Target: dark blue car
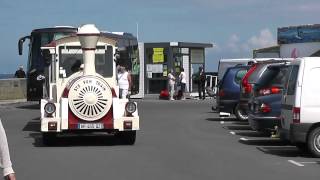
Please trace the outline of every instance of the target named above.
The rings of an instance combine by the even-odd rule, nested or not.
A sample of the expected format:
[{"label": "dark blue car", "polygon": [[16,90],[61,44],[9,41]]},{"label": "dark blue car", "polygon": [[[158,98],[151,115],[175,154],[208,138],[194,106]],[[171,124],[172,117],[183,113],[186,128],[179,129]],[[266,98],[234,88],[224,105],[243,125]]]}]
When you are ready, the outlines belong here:
[{"label": "dark blue car", "polygon": [[282,94],[284,87],[284,83],[287,77],[289,70],[287,66],[283,66],[280,62],[280,64],[275,64],[271,65],[263,72],[258,80],[254,85],[254,89],[253,96],[249,98],[248,107],[248,116],[249,116],[248,120],[251,127],[254,130],[266,132],[273,131],[275,128],[275,126],[279,126],[281,124],[280,120],[281,110],[281,100]]},{"label": "dark blue car", "polygon": [[217,105],[220,112],[226,112],[231,114],[235,114],[238,117],[244,115],[239,111],[238,104],[239,102],[240,84],[243,77],[246,73],[249,68],[249,66],[244,66],[240,65],[242,66],[237,66],[229,68],[227,70],[218,85],[217,101]]}]

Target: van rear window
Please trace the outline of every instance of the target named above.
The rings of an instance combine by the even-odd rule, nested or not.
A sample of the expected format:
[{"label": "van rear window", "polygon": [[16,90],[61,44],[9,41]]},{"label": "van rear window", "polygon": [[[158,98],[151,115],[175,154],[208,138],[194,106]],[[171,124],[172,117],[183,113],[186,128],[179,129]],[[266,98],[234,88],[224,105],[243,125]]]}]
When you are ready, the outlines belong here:
[{"label": "van rear window", "polygon": [[299,65],[294,65],[292,68],[292,69],[288,82],[287,91],[287,95],[294,95],[295,93],[296,85],[299,69]]}]

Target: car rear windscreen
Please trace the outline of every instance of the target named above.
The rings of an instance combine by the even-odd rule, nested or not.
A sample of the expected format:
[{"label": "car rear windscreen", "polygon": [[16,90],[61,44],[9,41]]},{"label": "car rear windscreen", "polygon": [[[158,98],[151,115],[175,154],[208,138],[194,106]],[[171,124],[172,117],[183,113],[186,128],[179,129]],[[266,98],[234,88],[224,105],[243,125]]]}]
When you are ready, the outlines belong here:
[{"label": "car rear windscreen", "polygon": [[266,69],[261,75],[259,79],[257,80],[256,85],[257,88],[272,87],[270,86],[284,87],[287,80],[289,76],[290,70],[291,72],[291,67],[287,66],[271,66],[267,68]]}]

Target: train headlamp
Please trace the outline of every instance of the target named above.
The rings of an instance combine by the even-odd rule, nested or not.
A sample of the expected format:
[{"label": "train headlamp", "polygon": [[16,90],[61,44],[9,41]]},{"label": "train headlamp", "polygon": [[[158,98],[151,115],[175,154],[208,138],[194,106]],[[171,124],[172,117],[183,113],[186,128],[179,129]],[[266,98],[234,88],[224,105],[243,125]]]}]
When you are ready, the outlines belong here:
[{"label": "train headlamp", "polygon": [[128,102],[125,107],[126,111],[130,114],[134,113],[136,111],[137,107],[135,103],[133,102]]},{"label": "train headlamp", "polygon": [[48,102],[44,107],[44,109],[46,113],[46,114],[51,115],[54,113],[55,113],[56,109],[56,107],[54,103]]}]

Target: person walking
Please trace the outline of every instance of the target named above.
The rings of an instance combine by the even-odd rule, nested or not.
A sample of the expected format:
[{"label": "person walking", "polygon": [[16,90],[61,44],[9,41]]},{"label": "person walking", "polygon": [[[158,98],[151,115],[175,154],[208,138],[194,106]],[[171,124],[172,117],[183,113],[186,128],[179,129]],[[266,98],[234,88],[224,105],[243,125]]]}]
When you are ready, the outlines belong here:
[{"label": "person walking", "polygon": [[176,79],[173,73],[173,71],[171,68],[169,71],[168,77],[169,93],[169,97],[170,95],[169,99],[172,100],[174,100],[173,95],[174,97],[174,93],[175,81]]},{"label": "person walking", "polygon": [[127,98],[129,90],[130,90],[131,84],[131,76],[129,72],[127,71],[125,67],[121,66],[119,68],[118,78],[119,90],[119,96],[122,100],[123,99]]},{"label": "person walking", "polygon": [[3,167],[3,174],[6,180],[16,180],[15,174],[13,170],[12,165],[10,158],[9,150],[8,146],[7,139],[4,128],[3,129],[2,123],[0,118],[0,165],[2,169]]},{"label": "person walking", "polygon": [[15,78],[26,78],[26,75],[23,69],[23,66],[18,67],[20,68],[15,72]]},{"label": "person walking", "polygon": [[181,67],[181,72],[179,76],[180,83],[182,95],[181,100],[185,100],[186,99],[185,97],[186,83],[186,75],[184,71],[184,69],[185,68]]},{"label": "person walking", "polygon": [[202,66],[199,67],[198,78],[199,78],[198,81],[198,89],[199,99],[203,99],[204,101],[205,97],[205,75],[204,70]]}]

